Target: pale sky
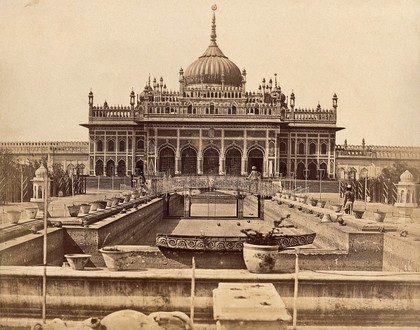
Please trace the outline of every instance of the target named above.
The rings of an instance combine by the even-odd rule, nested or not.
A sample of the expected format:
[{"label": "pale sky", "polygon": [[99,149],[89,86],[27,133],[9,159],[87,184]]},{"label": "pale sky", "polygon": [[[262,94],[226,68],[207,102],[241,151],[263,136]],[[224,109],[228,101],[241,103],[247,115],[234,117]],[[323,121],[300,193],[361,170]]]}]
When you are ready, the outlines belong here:
[{"label": "pale sky", "polygon": [[88,121],[88,92],[92,87],[95,104],[103,103],[106,98],[109,105],[128,105],[131,88],[138,94],[142,91],[149,74],[158,79],[162,76],[169,89],[179,90],[178,75],[180,67],[184,69],[204,52],[210,42],[211,4],[216,3],[217,42],[222,51],[241,69],[247,69],[247,91],[256,91],[263,78],[273,78],[276,72],[283,92],[288,96],[294,90],[297,107],[315,108],[319,101],[322,107],[330,108],[333,94],[338,94],[338,125],[347,128],[337,134],[337,143],[360,144],[363,137],[369,145],[403,145],[420,146],[420,1],[362,0],[274,0],[258,1],[234,0],[208,1],[180,0],[176,1],[140,0],[0,0],[0,141],[79,141],[88,139],[88,130],[78,125]]}]

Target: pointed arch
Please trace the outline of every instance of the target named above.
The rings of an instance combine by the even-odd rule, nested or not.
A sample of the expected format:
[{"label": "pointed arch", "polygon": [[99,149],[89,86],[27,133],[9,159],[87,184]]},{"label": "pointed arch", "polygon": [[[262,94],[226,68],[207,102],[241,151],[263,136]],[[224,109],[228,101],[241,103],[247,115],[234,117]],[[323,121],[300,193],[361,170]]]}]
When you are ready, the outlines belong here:
[{"label": "pointed arch", "polygon": [[117,176],[125,176],[126,174],[126,165],[125,161],[121,159],[118,163],[117,168]]},{"label": "pointed arch", "polygon": [[102,159],[98,159],[95,164],[95,175],[98,176],[99,176],[103,175],[104,165],[103,161]]},{"label": "pointed arch", "polygon": [[250,173],[252,169],[253,166],[255,166],[259,172],[263,173],[264,155],[264,150],[258,145],[254,145],[249,149],[247,157],[248,161],[247,168],[247,172]]},{"label": "pointed arch", "polygon": [[225,155],[225,164],[226,174],[229,175],[236,176],[240,176],[241,174],[242,150],[239,147],[235,146],[231,146],[227,148]]},{"label": "pointed arch", "polygon": [[164,173],[169,176],[169,175],[173,176],[175,173],[175,150],[172,145],[168,144],[167,144],[160,148],[158,153],[159,157],[159,172]]},{"label": "pointed arch", "polygon": [[185,175],[197,175],[197,151],[193,145],[189,144],[183,148],[181,152],[181,173]]},{"label": "pointed arch", "polygon": [[106,166],[106,176],[114,176],[115,174],[115,162],[111,159],[107,161]]},{"label": "pointed arch", "polygon": [[219,172],[219,161],[220,155],[219,151],[216,147],[212,146],[208,146],[210,147],[206,147],[203,151],[203,174],[212,175],[217,175]]}]

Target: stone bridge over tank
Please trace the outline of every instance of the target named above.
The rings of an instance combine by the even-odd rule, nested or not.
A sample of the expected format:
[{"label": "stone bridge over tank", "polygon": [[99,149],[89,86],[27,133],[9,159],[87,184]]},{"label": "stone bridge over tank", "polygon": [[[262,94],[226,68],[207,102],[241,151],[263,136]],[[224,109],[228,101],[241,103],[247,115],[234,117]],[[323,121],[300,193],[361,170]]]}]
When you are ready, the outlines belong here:
[{"label": "stone bridge over tank", "polygon": [[272,179],[268,179],[250,180],[245,177],[229,176],[181,176],[179,177],[170,177],[154,178],[149,181],[150,189],[157,193],[162,193],[188,191],[195,189],[207,191],[220,190],[235,191],[244,194],[250,194],[264,196],[273,196],[275,191],[274,182]]},{"label": "stone bridge over tank", "polygon": [[[147,185],[149,190],[159,194],[165,194],[167,201],[166,205],[170,205],[169,200],[171,197],[171,193],[183,194],[183,212],[182,216],[185,218],[196,217],[218,217],[216,212],[212,215],[208,212],[200,215],[195,210],[198,204],[218,207],[222,208],[229,204],[234,214],[225,215],[225,217],[237,218],[241,219],[247,217],[244,211],[245,204],[253,208],[253,217],[258,218],[263,218],[264,210],[264,199],[268,196],[274,195],[274,180],[266,179],[250,180],[244,177],[226,176],[183,176],[179,177],[170,177],[156,178],[149,180]],[[174,215],[168,207],[166,214],[170,216]]]}]

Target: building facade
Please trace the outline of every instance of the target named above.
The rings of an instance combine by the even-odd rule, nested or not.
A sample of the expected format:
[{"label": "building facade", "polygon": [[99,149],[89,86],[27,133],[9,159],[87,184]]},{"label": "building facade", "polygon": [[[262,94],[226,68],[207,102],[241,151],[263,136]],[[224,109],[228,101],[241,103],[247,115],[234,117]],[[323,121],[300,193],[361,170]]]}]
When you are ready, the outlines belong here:
[{"label": "building facade", "polygon": [[89,175],[89,143],[86,141],[40,141],[36,142],[26,141],[16,141],[12,142],[0,142],[0,149],[6,150],[16,157],[17,161],[22,164],[24,164],[30,161],[39,161],[43,158],[47,160],[49,169],[51,169],[53,164],[61,164],[65,170],[72,171],[76,168],[79,175]]},{"label": "building facade", "polygon": [[245,69],[241,71],[219,48],[216,41],[216,19],[213,7],[210,43],[204,54],[186,68],[179,71],[179,91],[168,90],[163,78],[150,80],[137,96],[133,90],[130,94],[130,104],[126,106],[94,105],[94,94],[89,92],[89,122],[81,125],[89,129],[89,166],[91,175],[123,176],[128,175],[226,175],[243,176],[248,174],[254,165],[266,177],[290,177],[316,179],[320,173],[325,178],[335,179],[335,140],[337,128],[337,95],[332,96],[332,108],[324,109],[319,105],[314,109],[303,109],[295,106],[295,96],[293,91],[288,98],[283,92],[274,74],[274,79],[262,80],[256,91],[247,91],[247,73]]},{"label": "building facade", "polygon": [[403,163],[410,167],[417,168],[420,172],[420,147],[400,146],[389,146],[367,145],[364,139],[361,145],[348,145],[346,141],[343,145],[336,145],[336,163],[337,169],[336,178],[342,180],[357,180],[365,178],[375,178],[381,175],[383,169],[392,167],[396,161]]}]

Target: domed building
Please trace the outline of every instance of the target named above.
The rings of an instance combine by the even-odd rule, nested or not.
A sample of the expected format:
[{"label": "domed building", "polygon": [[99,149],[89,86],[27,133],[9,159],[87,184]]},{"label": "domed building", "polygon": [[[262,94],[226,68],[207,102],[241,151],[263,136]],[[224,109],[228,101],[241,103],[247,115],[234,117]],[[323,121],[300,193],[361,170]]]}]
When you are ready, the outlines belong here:
[{"label": "domed building", "polygon": [[293,91],[288,98],[283,92],[277,80],[277,75],[269,79],[264,78],[255,91],[248,91],[246,84],[247,71],[242,70],[224,54],[217,44],[215,6],[212,15],[210,43],[204,53],[184,70],[179,69],[179,91],[168,90],[163,78],[150,80],[138,95],[133,90],[130,95],[130,105],[124,106],[94,105],[92,92],[89,93],[89,124],[82,124],[89,129],[90,141],[90,175],[124,176],[129,175],[220,175],[243,176],[250,174],[253,165],[265,177],[286,177],[315,179],[321,168],[324,178],[335,178],[335,156],[334,151],[336,131],[340,129],[336,126],[337,110],[337,95],[332,96],[332,108],[324,109],[319,105],[312,109],[297,108]]}]

